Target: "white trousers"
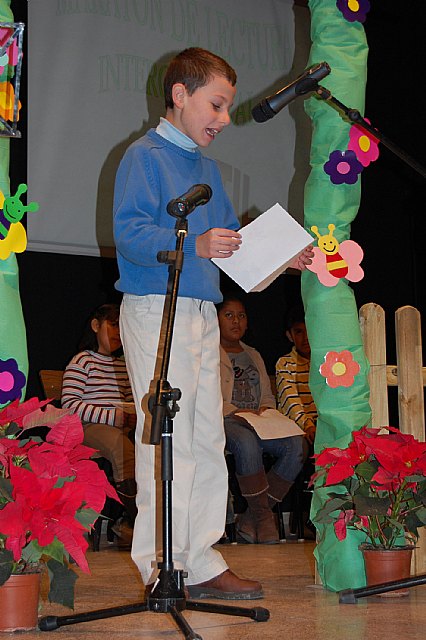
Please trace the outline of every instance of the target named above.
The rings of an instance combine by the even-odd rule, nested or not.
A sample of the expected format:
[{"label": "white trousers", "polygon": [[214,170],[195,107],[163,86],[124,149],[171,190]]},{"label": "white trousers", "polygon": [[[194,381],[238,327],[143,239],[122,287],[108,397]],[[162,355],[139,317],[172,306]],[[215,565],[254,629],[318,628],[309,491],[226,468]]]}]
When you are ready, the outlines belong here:
[{"label": "white trousers", "polygon": [[[227,565],[219,552],[211,548],[223,534],[226,516],[228,477],[224,454],[225,441],[220,383],[219,352],[219,332],[216,311],[212,303],[186,298],[178,298],[167,379],[172,387],[181,389],[182,397],[178,402],[179,410],[173,420],[172,547],[174,567],[188,572],[187,584],[195,584],[209,580],[227,569]],[[151,417],[147,408],[148,395],[154,393],[161,368],[161,359],[165,330],[161,325],[165,295],[136,296],[125,293],[121,307],[120,326],[127,367],[138,413],[135,444],[138,515],[135,524],[132,549],[132,558],[139,569],[145,584],[152,582],[158,573],[157,563],[161,558],[162,530],[160,446],[149,444]]]}]

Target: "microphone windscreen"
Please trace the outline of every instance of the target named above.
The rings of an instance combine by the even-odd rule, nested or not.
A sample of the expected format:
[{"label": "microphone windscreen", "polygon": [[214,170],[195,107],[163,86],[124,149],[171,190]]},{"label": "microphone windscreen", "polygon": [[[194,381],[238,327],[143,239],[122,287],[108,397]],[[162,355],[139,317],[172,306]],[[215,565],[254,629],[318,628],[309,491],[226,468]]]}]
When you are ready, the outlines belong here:
[{"label": "microphone windscreen", "polygon": [[251,113],[253,118],[256,122],[261,123],[266,121],[272,118],[276,113],[269,105],[266,100],[264,100],[253,108]]}]

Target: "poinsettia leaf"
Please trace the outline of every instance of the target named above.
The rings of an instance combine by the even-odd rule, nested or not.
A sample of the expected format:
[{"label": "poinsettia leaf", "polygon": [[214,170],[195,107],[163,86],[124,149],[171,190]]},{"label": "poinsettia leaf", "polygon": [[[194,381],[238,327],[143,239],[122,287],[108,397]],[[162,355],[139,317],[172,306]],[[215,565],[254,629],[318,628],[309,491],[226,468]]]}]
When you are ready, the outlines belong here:
[{"label": "poinsettia leaf", "polygon": [[36,398],[30,398],[30,399],[22,403],[17,399],[13,401],[8,405],[0,410],[0,424],[6,424],[12,422],[14,422],[21,427],[26,417],[42,407],[49,403],[49,400],[45,400],[41,401]]},{"label": "poinsettia leaf", "polygon": [[386,515],[390,506],[391,502],[388,497],[370,497],[358,494],[354,498],[355,509],[358,515],[374,516],[375,515]]},{"label": "poinsettia leaf", "polygon": [[[3,498],[5,499],[6,503],[12,500],[12,486],[10,480],[2,477],[0,477],[0,501],[2,497]],[[2,508],[1,501],[0,503],[0,509]]]},{"label": "poinsettia leaf", "polygon": [[76,573],[66,565],[61,564],[55,560],[49,560],[47,566],[50,580],[49,601],[58,603],[73,609],[74,607],[74,590],[75,582],[78,577]]},{"label": "poinsettia leaf", "polygon": [[7,437],[14,436],[18,434],[21,430],[17,423],[13,422],[10,422],[4,430],[4,435]]},{"label": "poinsettia leaf", "polygon": [[395,543],[396,546],[400,546],[404,544],[406,532],[404,525],[400,522],[394,518],[386,518],[386,524],[383,528],[384,533],[387,539],[390,540],[393,538],[396,538]]},{"label": "poinsettia leaf", "polygon": [[355,470],[356,474],[362,478],[367,482],[370,482],[372,478],[375,474],[377,470],[377,465],[375,465],[370,462],[365,461],[357,465]]},{"label": "poinsettia leaf", "polygon": [[360,482],[358,478],[354,476],[349,479],[349,481],[347,486],[348,492],[352,495],[353,495],[358,491],[360,486]]},{"label": "poinsettia leaf", "polygon": [[49,432],[46,437],[47,442],[59,445],[67,451],[71,451],[75,447],[83,442],[84,435],[83,432],[83,428],[80,417],[76,414],[67,415],[67,411],[65,416],[64,414],[60,420],[56,422]]},{"label": "poinsettia leaf", "polygon": [[56,536],[50,544],[43,547],[43,554],[47,556],[51,557],[62,564],[64,556],[64,545]]},{"label": "poinsettia leaf", "polygon": [[[42,402],[35,409],[23,416],[22,421],[22,429],[25,430],[39,426],[52,426],[59,422],[63,416],[69,414],[69,410],[65,409],[60,409],[51,404],[46,403],[46,401]],[[47,404],[43,412],[40,408]]]},{"label": "poinsettia leaf", "polygon": [[423,508],[418,509],[413,513],[408,516],[407,515],[407,520],[411,515],[415,516],[418,521],[418,526],[425,525],[426,523],[426,507],[421,507]]},{"label": "poinsettia leaf", "polygon": [[38,561],[42,556],[51,557],[57,560],[58,562],[63,563],[64,552],[64,548],[62,543],[56,538],[54,538],[53,542],[47,545],[40,546],[37,540],[32,540],[23,550],[23,558],[25,553],[28,548],[32,549],[32,557],[27,559],[30,561]]},{"label": "poinsettia leaf", "polygon": [[418,536],[418,534],[417,529],[422,526],[424,526],[425,522],[422,522],[417,516],[417,512],[413,512],[408,514],[405,519],[405,527],[408,531],[413,533],[414,535]]},{"label": "poinsettia leaf", "polygon": [[332,522],[335,518],[330,517],[332,513],[338,510],[350,509],[353,505],[351,500],[348,500],[348,496],[337,496],[327,501],[321,511],[316,514],[316,521],[325,523],[328,522]]},{"label": "poinsettia leaf", "polygon": [[75,519],[82,524],[87,531],[91,530],[92,526],[99,516],[100,514],[94,510],[89,508],[85,508],[78,511],[75,516]]},{"label": "poinsettia leaf", "polygon": [[70,476],[66,477],[58,477],[56,482],[54,486],[54,488],[61,488],[68,482],[73,482],[75,478],[75,476]]},{"label": "poinsettia leaf", "polygon": [[360,483],[356,491],[352,492],[353,495],[358,495],[367,497],[371,497],[371,491],[370,486],[367,482],[363,482],[361,483]]},{"label": "poinsettia leaf", "polygon": [[410,476],[405,476],[405,481],[409,483],[417,483],[423,481],[424,477],[420,475],[414,475]]},{"label": "poinsettia leaf", "polygon": [[4,549],[0,549],[0,586],[3,585],[10,576],[12,572],[13,566],[13,554],[8,550]]},{"label": "poinsettia leaf", "polygon": [[349,494],[347,493],[341,494],[343,493],[330,492],[327,494],[329,497],[330,498],[339,498],[341,499],[345,497],[347,498]]},{"label": "poinsettia leaf", "polygon": [[43,554],[43,550],[38,544],[36,540],[31,540],[27,545],[22,548],[21,556],[23,560],[27,563],[33,563],[38,562]]}]

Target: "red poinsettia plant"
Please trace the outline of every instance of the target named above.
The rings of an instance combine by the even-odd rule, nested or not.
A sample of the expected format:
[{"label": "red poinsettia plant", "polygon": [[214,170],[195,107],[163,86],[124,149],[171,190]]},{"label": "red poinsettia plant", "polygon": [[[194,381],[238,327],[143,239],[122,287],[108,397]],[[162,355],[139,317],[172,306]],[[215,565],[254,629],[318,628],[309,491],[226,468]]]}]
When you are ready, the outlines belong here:
[{"label": "red poinsettia plant", "polygon": [[418,528],[426,525],[426,443],[418,441],[411,435],[402,433],[396,428],[386,427],[386,433],[381,429],[365,427],[353,433],[353,439],[345,449],[327,448],[315,456],[316,472],[311,481],[319,487],[336,487],[337,491],[327,492],[327,498],[315,518],[318,523],[333,523],[338,540],[345,540],[347,527],[363,531],[366,535],[366,541],[362,546],[366,548],[394,549],[399,547],[414,546],[418,538]]},{"label": "red poinsettia plant", "polygon": [[[4,584],[10,575],[41,570],[46,564],[50,581],[49,600],[73,607],[74,597],[74,585],[78,575],[70,564],[75,563],[83,572],[90,573],[85,554],[88,547],[87,536],[103,507],[107,495],[118,500],[116,492],[96,463],[90,458],[96,451],[83,445],[83,429],[79,416],[34,398],[20,404],[17,400],[0,410],[0,585]],[[47,427],[47,435],[39,436],[34,427]]]}]

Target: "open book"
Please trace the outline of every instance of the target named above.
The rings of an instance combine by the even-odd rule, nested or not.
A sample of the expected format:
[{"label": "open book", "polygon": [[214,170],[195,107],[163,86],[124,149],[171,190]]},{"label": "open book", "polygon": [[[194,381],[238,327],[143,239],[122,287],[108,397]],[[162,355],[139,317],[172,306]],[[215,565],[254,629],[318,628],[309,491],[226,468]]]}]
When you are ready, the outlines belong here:
[{"label": "open book", "polygon": [[245,419],[255,430],[258,435],[262,440],[288,437],[298,435],[302,436],[304,433],[295,422],[284,415],[275,409],[268,409],[259,415],[252,413],[245,412],[241,413],[236,412],[236,414]]},{"label": "open book", "polygon": [[263,290],[276,279],[303,250],[312,243],[312,236],[279,204],[277,203],[239,231],[242,236],[242,243],[238,251],[228,258],[211,258],[213,262],[239,285],[245,292],[259,292]]}]

